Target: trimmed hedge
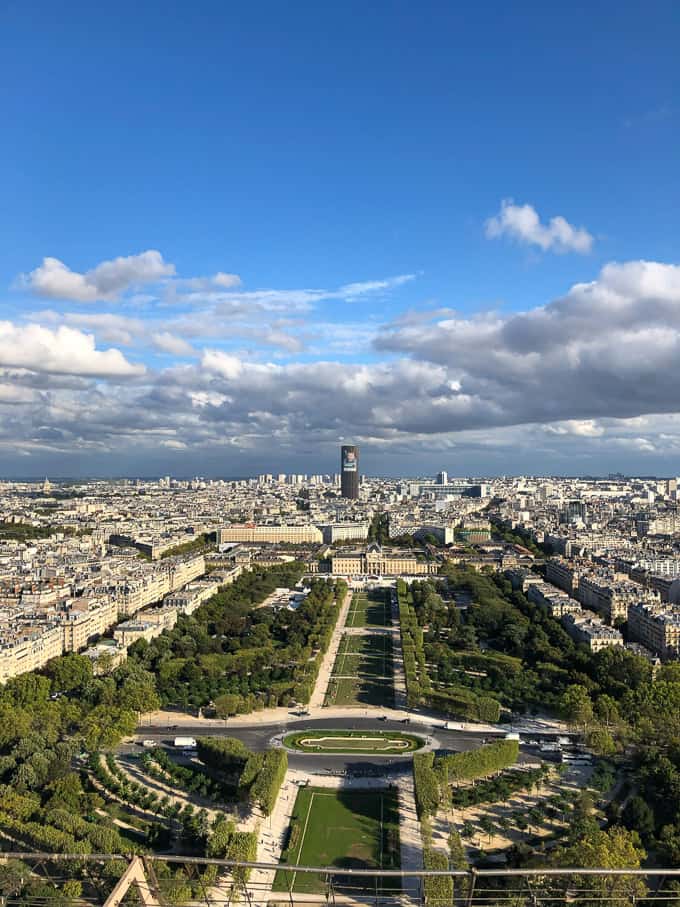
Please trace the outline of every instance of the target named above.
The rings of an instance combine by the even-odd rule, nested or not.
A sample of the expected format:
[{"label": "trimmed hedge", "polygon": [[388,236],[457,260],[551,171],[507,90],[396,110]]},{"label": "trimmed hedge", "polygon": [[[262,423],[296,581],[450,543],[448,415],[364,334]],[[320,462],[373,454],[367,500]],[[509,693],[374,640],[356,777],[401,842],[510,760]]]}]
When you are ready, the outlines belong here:
[{"label": "trimmed hedge", "polygon": [[288,756],[284,749],[278,748],[269,750],[264,755],[262,768],[251,787],[249,797],[250,801],[258,804],[266,815],[270,815],[275,805],[278,794],[285,777],[288,766]]},{"label": "trimmed hedge", "polygon": [[[235,831],[232,835],[225,854],[226,859],[231,859],[240,862],[255,862],[257,858],[257,834],[254,832]],[[241,867],[237,867],[232,869],[233,877],[247,882],[251,871],[249,868]]]},{"label": "trimmed hedge", "polygon": [[449,781],[471,780],[501,771],[516,762],[519,754],[519,742],[515,740],[503,740],[482,746],[475,750],[448,755],[439,758],[445,766]]},{"label": "trimmed hedge", "polygon": [[437,775],[434,770],[434,755],[431,751],[424,753],[418,753],[413,756],[413,766],[415,797],[418,814],[421,819],[436,814],[441,798],[439,782]]},{"label": "trimmed hedge", "polygon": [[197,739],[197,750],[199,759],[210,769],[222,775],[241,771],[249,758],[250,752],[243,742],[233,737],[203,737]]},{"label": "trimmed hedge", "polygon": [[[451,905],[453,898],[453,879],[449,876],[424,877],[424,891],[426,903],[434,905]],[[423,847],[423,862],[425,870],[449,870],[449,862],[446,855],[429,847]]]}]

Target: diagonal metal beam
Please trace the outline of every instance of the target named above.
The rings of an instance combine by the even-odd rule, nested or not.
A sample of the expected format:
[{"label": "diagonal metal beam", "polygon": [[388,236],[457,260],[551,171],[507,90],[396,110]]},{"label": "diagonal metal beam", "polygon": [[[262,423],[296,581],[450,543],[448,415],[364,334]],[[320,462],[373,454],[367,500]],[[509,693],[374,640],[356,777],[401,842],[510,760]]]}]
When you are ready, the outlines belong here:
[{"label": "diagonal metal beam", "polygon": [[135,884],[139,892],[143,907],[161,907],[150,886],[146,876],[143,862],[139,856],[134,856],[125,871],[104,903],[103,907],[118,907],[131,887]]}]

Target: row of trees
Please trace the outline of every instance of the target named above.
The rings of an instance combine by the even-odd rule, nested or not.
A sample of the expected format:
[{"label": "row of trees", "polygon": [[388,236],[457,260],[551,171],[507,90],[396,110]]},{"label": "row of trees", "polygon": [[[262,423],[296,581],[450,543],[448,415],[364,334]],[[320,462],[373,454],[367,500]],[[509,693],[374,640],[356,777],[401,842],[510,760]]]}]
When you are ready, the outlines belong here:
[{"label": "row of trees", "polygon": [[424,705],[450,716],[495,723],[500,718],[500,704],[490,696],[479,695],[452,680],[445,684],[433,685],[427,669],[428,657],[424,642],[424,627],[428,626],[427,621],[435,612],[443,616],[447,610],[431,582],[414,583],[411,588],[400,578],[397,583],[404,667],[409,707]]},{"label": "row of trees", "polygon": [[519,745],[517,740],[501,740],[466,752],[440,755],[433,752],[418,753],[413,756],[413,769],[416,804],[420,818],[435,815],[441,805],[450,803],[449,786],[453,783],[485,777],[502,771],[516,762],[519,754]]},{"label": "row of trees", "polygon": [[338,613],[337,600],[346,593],[346,584],[319,579],[312,581],[310,593],[296,610],[253,607],[278,587],[294,585],[302,574],[302,564],[288,563],[264,570],[258,568],[244,574],[231,586],[214,596],[189,617],[181,618],[175,627],[149,643],[141,639],[130,648],[130,657],[154,674],[162,704],[203,707],[213,702],[217,714],[223,717],[269,706],[288,705],[291,701],[308,702],[324,652],[329,643]]},{"label": "row of trees", "polygon": [[288,767],[287,752],[281,748],[273,748],[262,753],[249,751],[242,742],[232,738],[203,737],[197,741],[198,753],[200,759],[221,784],[233,786],[241,799],[258,805],[266,815],[271,814]]}]

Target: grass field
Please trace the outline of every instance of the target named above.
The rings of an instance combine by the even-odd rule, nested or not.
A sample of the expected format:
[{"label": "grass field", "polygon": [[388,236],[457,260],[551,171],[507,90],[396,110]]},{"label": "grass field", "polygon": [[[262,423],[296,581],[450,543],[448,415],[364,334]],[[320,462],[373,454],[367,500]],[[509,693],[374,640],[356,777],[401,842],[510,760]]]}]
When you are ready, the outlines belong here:
[{"label": "grass field", "polygon": [[345,634],[342,638],[331,677],[326,698],[326,705],[337,705],[346,706],[367,704],[388,707],[393,705],[394,699],[392,653],[392,640],[388,635],[372,634],[361,636],[353,636]]},{"label": "grass field", "polygon": [[[300,865],[325,866],[341,869],[398,869],[400,865],[398,803],[395,791],[352,791],[307,787],[300,790],[297,796],[289,832],[288,846],[283,852],[281,862],[291,866]],[[284,891],[291,887],[294,892],[320,893],[325,891],[326,884],[324,876],[281,869],[277,872],[273,887],[275,891]],[[346,878],[347,886],[366,886],[366,880]]]},{"label": "grass field", "polygon": [[345,625],[349,627],[384,627],[391,626],[391,610],[389,592],[384,590],[378,590],[366,593],[354,593]]},{"label": "grass field", "polygon": [[368,753],[380,755],[393,755],[413,752],[423,745],[423,740],[416,736],[399,732],[328,730],[321,731],[297,732],[288,735],[284,740],[284,745],[307,753]]}]

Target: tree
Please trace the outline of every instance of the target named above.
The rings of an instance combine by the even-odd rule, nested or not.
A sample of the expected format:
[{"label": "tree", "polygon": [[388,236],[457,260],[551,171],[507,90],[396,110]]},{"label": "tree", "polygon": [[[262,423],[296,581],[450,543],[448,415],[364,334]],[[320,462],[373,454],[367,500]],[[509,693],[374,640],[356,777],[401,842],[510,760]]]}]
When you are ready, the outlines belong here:
[{"label": "tree", "polygon": [[[572,867],[618,869],[637,869],[646,855],[637,833],[618,826],[605,831],[598,829],[584,835],[570,846],[557,852],[554,865],[564,867]],[[567,879],[566,883],[569,888],[587,888],[590,894],[589,898],[579,898],[580,903],[586,905],[600,904],[604,901],[611,904],[629,905],[633,899],[645,898],[646,888],[644,882],[636,877],[618,876],[590,876],[586,878],[576,875]]]},{"label": "tree", "polygon": [[483,816],[479,822],[480,829],[487,835],[489,844],[491,841],[491,839],[495,830],[495,825],[493,821],[487,816]]},{"label": "tree", "polygon": [[565,690],[560,700],[560,710],[564,718],[572,724],[580,724],[585,725],[593,719],[593,709],[591,700],[587,690],[582,684],[571,684]]},{"label": "tree", "polygon": [[589,729],[586,738],[588,746],[592,749],[594,753],[600,756],[610,756],[615,754],[617,747],[614,739],[611,733],[604,728],[594,727]]},{"label": "tree", "polygon": [[93,669],[91,660],[83,655],[73,653],[53,659],[46,665],[45,672],[51,679],[53,692],[70,692],[84,687],[93,677]]},{"label": "tree", "polygon": [[643,843],[648,844],[654,834],[655,828],[655,819],[653,811],[646,801],[639,796],[633,796],[626,804],[622,812],[621,819],[625,827],[632,831],[636,831],[639,835]]},{"label": "tree", "polygon": [[215,712],[219,718],[226,718],[237,714],[241,705],[242,698],[238,695],[229,693],[225,693],[215,699]]},{"label": "tree", "polygon": [[599,696],[595,704],[595,716],[608,728],[612,725],[619,723],[620,719],[620,715],[617,702],[609,694],[604,694]]},{"label": "tree", "polygon": [[461,831],[461,835],[465,838],[470,839],[474,836],[475,832],[475,827],[471,821],[467,820],[462,824]]}]

